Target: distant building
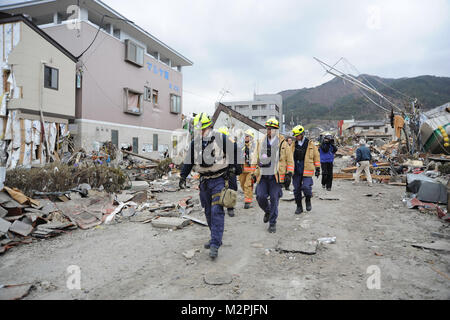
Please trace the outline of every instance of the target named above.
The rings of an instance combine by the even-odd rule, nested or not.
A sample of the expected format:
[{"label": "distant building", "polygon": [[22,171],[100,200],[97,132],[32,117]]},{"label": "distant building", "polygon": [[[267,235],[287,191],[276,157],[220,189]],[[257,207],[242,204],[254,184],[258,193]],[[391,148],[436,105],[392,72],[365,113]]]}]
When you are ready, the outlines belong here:
[{"label": "distant building", "polygon": [[[101,1],[97,0],[47,0],[43,1],[34,0],[30,1],[18,1],[14,4],[0,5],[0,11],[12,14],[25,14],[42,30],[63,46],[73,55],[79,58],[76,71],[76,97],[72,97],[70,101],[76,101],[75,120],[71,121],[70,132],[74,136],[76,145],[82,147],[88,152],[97,149],[101,143],[111,141],[118,147],[130,145],[135,153],[161,154],[176,143],[177,136],[174,130],[181,128],[183,80],[182,67],[193,65],[191,61]],[[149,11],[149,19],[153,13],[151,7],[141,9]]]},{"label": "distant building", "polygon": [[[260,95],[254,94],[253,100],[243,101],[236,101],[220,102],[224,105],[227,106],[254,121],[264,126],[266,121],[271,118],[276,118],[280,123],[280,128],[282,128],[282,96],[278,94],[264,94]],[[219,105],[219,103],[216,103],[216,109]]]},{"label": "distant building", "polygon": [[356,121],[348,126],[345,130],[345,136],[352,135],[359,138],[364,138],[370,141],[378,138],[391,140],[394,136],[394,129],[392,128],[389,120],[380,120],[378,121]]}]

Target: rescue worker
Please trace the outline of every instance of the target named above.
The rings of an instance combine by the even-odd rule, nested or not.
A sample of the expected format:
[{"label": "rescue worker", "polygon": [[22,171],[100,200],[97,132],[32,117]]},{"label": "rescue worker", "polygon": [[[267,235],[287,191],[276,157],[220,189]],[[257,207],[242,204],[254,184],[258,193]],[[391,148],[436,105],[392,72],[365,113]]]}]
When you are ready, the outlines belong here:
[{"label": "rescue worker", "polygon": [[[237,175],[241,173],[241,167],[238,168],[233,165],[230,165],[229,172],[228,176],[229,188],[236,191],[238,190],[237,181]],[[218,131],[228,137],[231,142],[234,143],[233,139],[229,138],[229,132],[227,127],[222,127],[218,129]],[[227,214],[231,217],[235,216],[234,209],[235,208],[227,208]],[[237,172],[239,169],[239,173]]]},{"label": "rescue worker", "polygon": [[313,142],[306,138],[304,134],[305,130],[300,124],[292,129],[293,134],[296,140],[292,147],[292,151],[295,165],[295,169],[293,178],[294,194],[297,206],[295,214],[300,214],[303,212],[302,199],[302,191],[305,197],[306,210],[311,212],[312,208],[311,202],[314,170],[315,168],[315,176],[318,178],[320,174],[320,158],[318,149]]},{"label": "rescue worker", "polygon": [[[256,153],[258,166],[257,171],[258,178],[257,179],[258,183],[256,189],[256,197],[259,205],[265,214],[263,219],[264,223],[270,222],[268,230],[271,234],[276,232],[276,225],[278,214],[278,208],[279,200],[282,196],[282,185],[289,185],[291,180],[292,175],[294,168],[292,152],[283,136],[278,133],[279,123],[275,118],[270,118],[265,124],[267,133],[258,144]],[[267,200],[270,196],[270,202]]]},{"label": "rescue worker", "polygon": [[253,199],[253,185],[256,179],[255,175],[256,167],[256,162],[255,151],[256,147],[254,143],[254,134],[252,130],[248,129],[245,133],[245,144],[242,151],[244,158],[243,171],[239,177],[241,187],[244,192],[244,198],[245,196],[244,205],[244,209],[250,209]]},{"label": "rescue worker", "polygon": [[237,161],[238,157],[234,157],[237,153],[237,146],[230,141],[225,135],[213,130],[212,129],[212,120],[204,113],[200,113],[194,118],[193,122],[195,129],[195,134],[182,167],[179,185],[181,189],[186,188],[186,179],[192,169],[200,174],[200,199],[202,207],[205,209],[205,215],[210,231],[210,241],[205,244],[205,248],[210,250],[209,256],[213,259],[217,258],[219,248],[222,244],[222,240],[224,229],[225,214],[222,206],[216,203],[219,199],[219,195],[225,186],[230,164],[237,165]]},{"label": "rescue worker", "polygon": [[322,170],[322,187],[327,189],[327,191],[331,191],[333,176],[333,168],[334,156],[337,151],[337,148],[334,143],[334,139],[332,135],[325,135],[321,144],[319,148],[321,168]]}]

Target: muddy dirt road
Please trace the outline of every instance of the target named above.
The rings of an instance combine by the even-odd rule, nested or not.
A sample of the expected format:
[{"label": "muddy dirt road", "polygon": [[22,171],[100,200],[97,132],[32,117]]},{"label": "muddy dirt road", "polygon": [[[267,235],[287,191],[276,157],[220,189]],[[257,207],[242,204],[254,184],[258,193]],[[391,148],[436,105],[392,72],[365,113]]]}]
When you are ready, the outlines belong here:
[{"label": "muddy dirt road", "polygon": [[[203,245],[209,238],[209,229],[195,223],[180,230],[157,229],[150,224],[124,222],[87,230],[77,230],[59,237],[13,248],[0,257],[0,284],[37,283],[36,288],[24,299],[450,299],[450,282],[446,276],[450,275],[449,253],[414,248],[412,244],[437,240],[431,233],[450,234],[448,224],[431,215],[408,209],[402,203],[403,187],[376,184],[371,188],[363,184],[355,186],[348,181],[335,181],[331,193],[322,189],[319,182],[314,178],[313,211],[294,216],[295,202],[280,201],[278,225],[276,234],[269,234],[261,212],[255,201],[254,208],[243,210],[243,194],[240,193],[236,217],[227,217],[223,242],[217,261],[211,261]],[[336,237],[336,243],[319,245],[315,254],[285,253],[275,250],[280,239],[300,244],[329,236]],[[69,290],[66,285],[68,277],[67,267],[75,264],[81,269],[81,290]],[[161,199],[176,201],[188,195],[198,199],[198,190],[158,194]],[[367,280],[376,273],[375,269],[380,271],[380,288],[368,289]],[[205,283],[204,276],[217,276],[229,284],[213,285]],[[191,249],[199,249],[191,259],[186,259],[181,253]],[[320,197],[335,198],[340,200],[319,200]],[[285,199],[293,196],[283,191]]]}]

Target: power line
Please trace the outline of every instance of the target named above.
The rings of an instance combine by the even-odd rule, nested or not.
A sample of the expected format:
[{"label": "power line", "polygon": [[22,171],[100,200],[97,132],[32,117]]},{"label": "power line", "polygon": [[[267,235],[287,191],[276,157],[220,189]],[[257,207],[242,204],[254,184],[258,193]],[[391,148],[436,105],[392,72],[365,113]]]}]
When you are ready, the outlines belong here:
[{"label": "power line", "polygon": [[[114,19],[131,23],[135,23],[127,19],[120,18],[109,16],[110,15],[100,13],[100,12],[93,8],[89,7],[90,10],[94,11],[101,16],[101,20],[98,29],[94,38],[87,48],[78,56],[76,57],[77,59],[81,58],[84,54],[84,53],[88,51],[95,41],[101,29],[103,24],[104,18],[107,18]],[[85,1],[83,1],[83,5],[87,7],[88,8]],[[78,1],[78,6],[80,9],[79,3]]]},{"label": "power line", "polygon": [[[377,95],[381,98],[382,98],[394,107],[401,112],[402,110],[383,95],[376,90],[371,88],[367,85],[355,78],[350,75],[346,74],[339,70],[335,68],[330,66],[324,62],[315,57],[313,58],[321,64],[323,64],[324,69],[329,73],[344,79],[364,89]],[[338,72],[343,75],[338,75],[325,68],[324,66],[326,66],[333,70],[337,71]]]}]

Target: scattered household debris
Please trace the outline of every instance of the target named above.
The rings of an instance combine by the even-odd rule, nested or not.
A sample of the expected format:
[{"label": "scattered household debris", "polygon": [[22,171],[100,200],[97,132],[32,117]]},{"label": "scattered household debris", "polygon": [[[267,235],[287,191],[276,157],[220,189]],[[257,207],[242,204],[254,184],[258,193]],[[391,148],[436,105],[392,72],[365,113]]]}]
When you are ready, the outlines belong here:
[{"label": "scattered household debris", "polygon": [[200,249],[192,249],[188,250],[182,253],[182,254],[185,258],[189,260],[190,259],[192,259],[195,255],[195,253],[200,252]]},{"label": "scattered household debris", "polygon": [[232,275],[228,273],[224,272],[211,272],[204,275],[204,282],[207,284],[213,285],[217,285],[230,284],[233,280]]},{"label": "scattered household debris", "polygon": [[184,219],[180,218],[168,217],[160,217],[157,219],[152,220],[152,225],[153,227],[162,228],[173,228],[180,229],[188,225],[189,224],[189,220]]},{"label": "scattered household debris", "polygon": [[439,240],[439,241],[434,242],[430,243],[412,244],[413,247],[425,249],[440,251],[448,253],[449,251],[450,253],[450,247],[449,242]]},{"label": "scattered household debris", "polygon": [[276,246],[277,251],[286,252],[290,252],[306,254],[310,255],[315,254],[316,254],[318,243],[318,241],[314,240],[310,241],[306,240],[290,239],[281,239],[278,241],[277,248]]},{"label": "scattered household debris", "polygon": [[33,288],[34,286],[33,284],[29,284],[7,285],[1,285],[0,283],[0,300],[19,300],[27,296]]},{"label": "scattered household debris", "polygon": [[336,237],[323,237],[325,238],[321,238],[317,239],[318,243],[321,244],[332,244],[336,243]]}]

